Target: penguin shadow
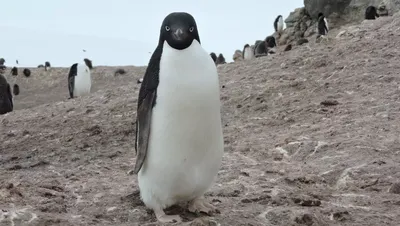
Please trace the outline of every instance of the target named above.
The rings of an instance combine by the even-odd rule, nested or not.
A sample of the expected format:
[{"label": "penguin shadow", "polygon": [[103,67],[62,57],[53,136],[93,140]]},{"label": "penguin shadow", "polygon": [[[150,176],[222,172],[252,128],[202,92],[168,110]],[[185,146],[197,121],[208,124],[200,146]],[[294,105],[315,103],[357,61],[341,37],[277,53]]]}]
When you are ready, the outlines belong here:
[{"label": "penguin shadow", "polygon": [[[190,222],[198,218],[203,217],[210,217],[211,215],[204,213],[193,213],[188,211],[188,207],[187,204],[177,204],[179,205],[174,205],[166,209],[164,209],[165,213],[169,215],[178,215],[182,218],[182,222]],[[132,193],[128,195],[121,199],[128,201],[129,205],[133,207],[141,207],[145,209],[147,213],[147,216],[145,216],[145,220],[152,221],[157,221],[157,219],[152,209],[147,208],[143,202],[140,198],[140,192],[141,191],[137,190]],[[219,211],[218,214],[220,214]]]}]

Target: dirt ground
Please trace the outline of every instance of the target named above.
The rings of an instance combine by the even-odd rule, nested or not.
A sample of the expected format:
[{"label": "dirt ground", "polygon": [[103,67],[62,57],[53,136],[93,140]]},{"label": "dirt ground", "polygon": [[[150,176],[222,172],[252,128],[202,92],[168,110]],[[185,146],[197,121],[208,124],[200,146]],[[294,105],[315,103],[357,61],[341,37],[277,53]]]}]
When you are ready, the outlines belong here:
[{"label": "dirt ground", "polygon": [[[211,216],[189,214],[184,207],[171,207],[167,213],[179,213],[185,221],[182,225],[280,225],[285,226],[306,225],[310,226],[341,225],[358,226],[399,225],[400,219],[400,98],[400,17],[387,17],[341,29],[347,31],[338,38],[333,35],[331,39],[318,44],[312,39],[308,44],[295,47],[291,52],[283,52],[281,47],[276,55],[245,62],[233,63],[219,66],[225,145],[223,164],[215,184],[205,196],[218,207],[221,213]],[[70,226],[87,225],[158,225],[152,212],[145,208],[139,198],[136,176],[126,174],[133,168],[135,159],[134,142],[134,127],[136,102],[139,86],[135,81],[144,74],[144,67],[125,67],[128,73],[114,77],[112,67],[96,67],[93,73],[93,92],[89,96],[68,100],[67,79],[67,68],[53,68],[52,74],[45,74],[42,69],[32,69],[33,75],[29,78],[17,76],[21,92],[15,99],[15,111],[0,117],[0,225]],[[13,78],[9,77],[9,82],[13,84]]]}]

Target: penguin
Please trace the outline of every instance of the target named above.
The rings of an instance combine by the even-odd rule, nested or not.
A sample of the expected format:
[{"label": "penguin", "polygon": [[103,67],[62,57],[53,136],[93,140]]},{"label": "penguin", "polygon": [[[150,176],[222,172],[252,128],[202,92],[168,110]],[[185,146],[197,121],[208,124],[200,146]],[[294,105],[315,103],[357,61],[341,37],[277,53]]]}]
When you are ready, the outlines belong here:
[{"label": "penguin", "polygon": [[143,82],[143,78],[141,78],[137,80],[137,84],[139,84]]},{"label": "penguin", "polygon": [[284,24],[282,15],[277,15],[279,16],[275,19],[274,23],[274,27],[275,31],[279,33],[280,35],[281,33],[283,30],[283,28]]},{"label": "penguin", "polygon": [[19,63],[17,59],[16,62],[17,66]]},{"label": "penguin", "polygon": [[50,62],[46,61],[45,64],[45,71],[51,70],[50,69],[51,67]]},{"label": "penguin", "polygon": [[13,67],[11,70],[11,74],[14,76],[17,76],[18,74],[18,68],[17,67]]},{"label": "penguin", "polygon": [[324,13],[319,13],[318,15],[318,19],[317,32],[319,36],[326,36],[328,34],[329,28],[328,23],[324,15],[322,14]]},{"label": "penguin", "polygon": [[31,73],[31,71],[27,68],[26,67],[23,71],[23,73],[25,76],[26,77],[30,77]]},{"label": "penguin", "polygon": [[372,6],[368,6],[366,9],[365,14],[365,19],[368,20],[376,20],[374,19],[379,18],[379,15],[378,15],[376,7]]},{"label": "penguin", "polygon": [[266,41],[261,41],[256,43],[259,43],[256,45],[255,52],[255,56],[256,58],[264,56],[267,56],[268,54],[268,49],[266,45]]},{"label": "penguin", "polygon": [[220,168],[224,146],[220,109],[221,107],[218,72],[212,59],[201,45],[198,29],[195,19],[191,14],[184,12],[173,12],[166,16],[161,25],[158,45],[152,55],[147,68],[140,88],[137,106],[136,135],[135,147],[137,156],[133,172],[138,174],[138,183],[141,198],[145,205],[153,210],[158,221],[163,223],[172,222],[182,222],[179,215],[166,215],[163,209],[181,202],[188,202],[188,211],[193,212],[205,212],[210,214],[218,211],[215,207],[204,199],[204,194],[212,185]]},{"label": "penguin", "polygon": [[221,64],[225,64],[226,62],[224,57],[222,53],[220,53],[217,58],[216,63],[217,65]]},{"label": "penguin", "polygon": [[90,70],[91,65],[88,65],[86,61],[82,62],[84,63],[76,63],[71,66],[68,75],[68,88],[70,97],[67,99],[71,99],[78,96],[82,96],[90,93],[91,89],[91,74]]},{"label": "penguin", "polygon": [[246,60],[250,60],[255,58],[254,51],[253,47],[252,49],[251,46],[248,44],[246,44],[243,49],[243,59]]},{"label": "penguin", "polygon": [[11,92],[11,88],[5,77],[1,74],[0,75],[0,115],[8,113],[13,111],[13,97]]},{"label": "penguin", "polygon": [[20,91],[19,85],[18,84],[14,84],[13,89],[13,93],[15,96],[19,95]]},{"label": "penguin", "polygon": [[216,63],[217,57],[215,53],[213,51],[212,53],[211,51],[210,56],[213,60],[216,65]]},{"label": "penguin", "polygon": [[267,36],[269,37],[266,37],[265,41],[267,45],[268,48],[273,48],[277,46],[276,42],[275,37],[271,36]]}]

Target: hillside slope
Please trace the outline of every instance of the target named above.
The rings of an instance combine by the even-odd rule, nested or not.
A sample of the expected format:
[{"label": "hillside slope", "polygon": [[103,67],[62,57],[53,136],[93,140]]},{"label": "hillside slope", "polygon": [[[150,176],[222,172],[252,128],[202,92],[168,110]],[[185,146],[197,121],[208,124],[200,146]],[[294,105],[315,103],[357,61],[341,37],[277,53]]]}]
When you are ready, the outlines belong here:
[{"label": "hillside slope", "polygon": [[[317,44],[313,42],[286,52],[248,62],[233,63],[219,66],[225,145],[223,164],[216,183],[207,194],[207,198],[218,206],[221,213],[212,217],[202,216],[198,218],[178,207],[172,208],[168,213],[180,213],[185,221],[196,219],[191,225],[249,225],[397,225],[400,220],[400,124],[397,119],[400,114],[400,63],[400,18],[396,16],[365,22],[359,25],[342,29],[347,31],[340,38]],[[154,214],[143,206],[138,197],[136,177],[125,174],[134,166],[134,127],[136,98],[139,87],[135,81],[143,75],[144,68],[126,68],[130,73],[116,77],[111,76],[116,68],[98,67],[94,73],[94,91],[90,96],[69,100],[65,82],[68,69],[58,69],[50,76],[40,76],[37,68],[32,78],[19,78],[22,93],[16,99],[16,111],[0,117],[1,128],[0,133],[0,225],[10,225],[10,217],[16,225],[156,225]]]}]

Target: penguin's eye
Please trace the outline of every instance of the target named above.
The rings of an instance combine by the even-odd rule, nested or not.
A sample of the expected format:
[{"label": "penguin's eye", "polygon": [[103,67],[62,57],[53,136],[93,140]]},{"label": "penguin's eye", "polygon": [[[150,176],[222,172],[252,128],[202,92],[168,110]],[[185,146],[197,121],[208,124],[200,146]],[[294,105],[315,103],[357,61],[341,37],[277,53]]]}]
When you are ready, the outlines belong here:
[{"label": "penguin's eye", "polygon": [[190,27],[189,30],[191,32],[195,31],[194,30],[194,27]]},{"label": "penguin's eye", "polygon": [[170,31],[170,27],[169,26],[165,26],[166,31]]}]

